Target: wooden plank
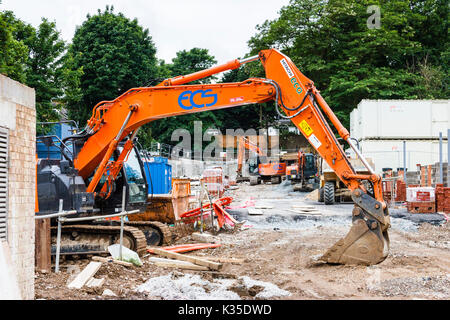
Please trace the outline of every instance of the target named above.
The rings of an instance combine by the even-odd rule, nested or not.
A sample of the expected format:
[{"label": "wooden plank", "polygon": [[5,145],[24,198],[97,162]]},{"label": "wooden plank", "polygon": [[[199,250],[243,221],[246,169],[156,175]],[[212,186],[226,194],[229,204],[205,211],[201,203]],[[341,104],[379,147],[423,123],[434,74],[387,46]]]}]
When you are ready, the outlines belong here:
[{"label": "wooden plank", "polygon": [[207,271],[211,270],[207,267],[202,266],[198,265],[188,262],[184,261],[167,259],[153,257],[148,260],[154,263],[158,266],[165,267],[177,268],[184,269],[202,271]]},{"label": "wooden plank", "polygon": [[292,208],[297,209],[316,209],[316,207],[307,205],[292,205]]},{"label": "wooden plank", "polygon": [[322,213],[319,210],[315,209],[295,209],[291,211],[297,212],[312,213],[312,214],[315,213]]},{"label": "wooden plank", "polygon": [[44,271],[51,272],[51,242],[50,223],[50,219],[49,218],[45,219],[35,219],[35,257],[36,269],[40,271]]},{"label": "wooden plank", "polygon": [[[168,250],[172,252],[176,252],[178,253],[182,252],[186,252],[203,249],[207,249],[219,247],[222,245],[218,243],[217,244],[207,243],[197,243],[195,244],[188,244],[171,246],[159,247],[162,249]],[[153,247],[147,247],[147,252],[152,253],[154,253],[153,249],[155,248]]]},{"label": "wooden plank", "polygon": [[261,204],[259,205],[255,205],[255,207],[253,208],[258,209],[272,209],[275,207],[273,206]]},{"label": "wooden plank", "polygon": [[68,286],[69,289],[79,289],[83,287],[89,279],[95,275],[95,274],[100,268],[102,264],[101,262],[90,262],[77,276]]},{"label": "wooden plank", "polygon": [[129,262],[122,261],[114,259],[111,257],[108,258],[104,257],[97,256],[93,256],[92,259],[92,260],[102,262],[109,263],[114,263],[128,267],[129,267],[133,266],[133,264]]},{"label": "wooden plank", "polygon": [[86,282],[86,286],[92,288],[96,288],[100,287],[104,284],[105,280],[105,278],[95,279],[97,278],[91,278]]},{"label": "wooden plank", "polygon": [[205,259],[210,261],[222,263],[241,264],[245,262],[245,259],[231,258],[216,257],[208,256],[196,256],[194,257]]},{"label": "wooden plank", "polygon": [[222,268],[222,264],[213,262],[200,258],[192,256],[186,256],[178,253],[172,252],[166,250],[154,248],[154,253],[170,258],[189,262],[198,265],[207,267],[210,269],[215,270],[219,270]]},{"label": "wooden plank", "polygon": [[298,214],[307,215],[322,215],[322,212],[318,211],[305,211],[297,210],[287,209],[287,210]]},{"label": "wooden plank", "polygon": [[195,232],[191,234],[192,239],[197,241],[204,242],[215,243],[220,242],[218,238],[212,235],[201,233]]},{"label": "wooden plank", "polygon": [[262,215],[264,214],[262,210],[260,209],[248,208],[248,214],[251,215]]}]

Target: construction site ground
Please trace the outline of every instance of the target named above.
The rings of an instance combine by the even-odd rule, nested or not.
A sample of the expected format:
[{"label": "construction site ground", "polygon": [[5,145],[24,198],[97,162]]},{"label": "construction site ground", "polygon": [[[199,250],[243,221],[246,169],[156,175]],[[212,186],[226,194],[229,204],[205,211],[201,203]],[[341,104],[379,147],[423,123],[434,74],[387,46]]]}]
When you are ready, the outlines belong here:
[{"label": "construction site ground", "polygon": [[[143,266],[126,267],[112,263],[104,263],[94,277],[107,279],[100,288],[67,289],[67,285],[91,260],[85,257],[77,260],[67,259],[62,263],[60,273],[36,273],[35,286],[36,299],[268,299],[450,299],[450,238],[449,225],[442,214],[412,215],[407,213],[405,208],[391,208],[392,226],[389,233],[391,244],[390,253],[386,260],[375,266],[350,266],[321,264],[316,259],[348,232],[351,224],[352,204],[339,204],[328,206],[308,198],[308,193],[294,192],[290,184],[286,181],[278,185],[270,184],[251,186],[247,183],[240,183],[236,189],[227,191],[225,195],[235,198],[231,206],[251,205],[246,208],[236,208],[231,212],[239,220],[246,220],[241,231],[221,231],[216,236],[222,245],[218,248],[198,250],[189,255],[243,259],[241,264],[224,263],[221,272],[212,272],[181,270],[156,266],[148,260],[151,255],[142,257]],[[299,213],[299,206],[313,206],[316,210],[311,214]],[[258,215],[249,215],[248,210],[252,204],[261,210]],[[187,236],[177,240],[178,244],[196,242]]]}]

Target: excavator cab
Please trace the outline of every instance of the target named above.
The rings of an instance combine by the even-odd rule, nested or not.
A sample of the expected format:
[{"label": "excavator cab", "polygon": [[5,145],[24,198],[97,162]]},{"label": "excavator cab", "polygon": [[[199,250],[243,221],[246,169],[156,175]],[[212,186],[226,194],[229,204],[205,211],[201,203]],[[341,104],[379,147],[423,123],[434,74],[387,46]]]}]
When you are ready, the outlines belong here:
[{"label": "excavator cab", "polygon": [[[135,145],[130,151],[128,156],[116,178],[112,183],[110,187],[112,188],[111,194],[107,199],[97,198],[96,201],[96,206],[101,208],[102,213],[108,214],[120,211],[122,207],[122,199],[123,187],[126,187],[126,205],[125,207],[128,211],[137,209],[144,210],[145,208],[148,195],[148,185],[142,159],[139,155],[139,151]],[[121,143],[114,154],[114,158],[116,161],[123,149],[123,143]],[[100,185],[105,183],[107,175],[101,178]],[[96,188],[96,192],[100,192],[100,186]]]},{"label": "excavator cab", "polygon": [[311,153],[307,153],[306,155],[305,153],[305,160],[304,175],[306,180],[314,180],[314,183],[318,184],[319,183],[318,178],[318,170],[317,163],[315,155]]},{"label": "excavator cab", "polygon": [[259,173],[259,166],[261,163],[261,161],[260,156],[259,156],[255,153],[251,151],[250,152],[250,156],[248,161],[249,167],[249,172],[250,176],[257,176]]}]

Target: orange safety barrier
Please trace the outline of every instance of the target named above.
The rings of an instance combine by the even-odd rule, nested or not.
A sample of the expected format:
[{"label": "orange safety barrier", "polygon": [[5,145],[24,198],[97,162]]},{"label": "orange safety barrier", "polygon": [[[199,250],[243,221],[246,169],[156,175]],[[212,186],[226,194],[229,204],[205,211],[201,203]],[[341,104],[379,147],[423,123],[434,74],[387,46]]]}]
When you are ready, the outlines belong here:
[{"label": "orange safety barrier", "polygon": [[[227,197],[216,200],[213,204],[213,208],[215,215],[216,213],[219,229],[222,228],[225,223],[232,225],[237,222],[230,216],[228,214],[222,207],[231,203],[233,199],[230,197]],[[193,223],[201,218],[201,211],[199,207],[195,209],[191,210],[182,214],[180,218],[185,218],[184,223]],[[211,204],[207,204],[202,207],[204,209],[209,209]],[[208,216],[209,212],[204,214],[204,216]]]},{"label": "orange safety barrier", "polygon": [[[194,217],[201,214],[200,209],[201,208],[195,208],[180,215],[181,218],[187,218]],[[220,203],[221,206],[225,206],[229,204],[233,201],[233,198],[231,197],[223,197],[213,202],[216,203]],[[202,206],[203,209],[209,209],[210,207],[210,203],[209,203]]]}]

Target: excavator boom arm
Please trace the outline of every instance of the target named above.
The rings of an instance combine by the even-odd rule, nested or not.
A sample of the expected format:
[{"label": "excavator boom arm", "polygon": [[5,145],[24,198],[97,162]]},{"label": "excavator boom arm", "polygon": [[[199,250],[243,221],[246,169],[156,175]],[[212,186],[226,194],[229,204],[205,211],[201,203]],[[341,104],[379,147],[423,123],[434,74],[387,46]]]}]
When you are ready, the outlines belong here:
[{"label": "excavator boom arm", "polygon": [[[101,102],[94,108],[93,115],[88,124],[92,136],[88,139],[73,163],[85,179],[95,172],[88,189],[91,193],[95,190],[100,179],[105,173],[110,157],[118,142],[148,122],[159,119],[192,113],[265,102],[275,99],[275,107],[280,117],[290,119],[349,189],[353,191],[352,196],[356,206],[353,212],[353,225],[348,235],[329,250],[323,257],[327,262],[340,263],[374,264],[382,261],[387,255],[389,242],[387,232],[390,225],[388,212],[383,199],[380,176],[376,175],[359,152],[350,141],[349,134],[315,87],[313,82],[301,73],[289,58],[275,49],[262,50],[258,56],[239,61],[235,60],[225,64],[188,75],[165,80],[157,86],[131,89],[115,100]],[[230,69],[235,69],[244,63],[259,59],[266,70],[266,79],[252,78],[240,83],[230,83],[195,85],[184,84]],[[332,130],[326,121],[325,116],[329,119],[341,137],[347,141],[368,168],[370,175],[357,175],[339,144]],[[373,195],[369,193],[364,180],[373,185]],[[116,172],[120,166],[115,166]]]}]

